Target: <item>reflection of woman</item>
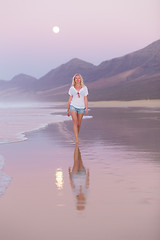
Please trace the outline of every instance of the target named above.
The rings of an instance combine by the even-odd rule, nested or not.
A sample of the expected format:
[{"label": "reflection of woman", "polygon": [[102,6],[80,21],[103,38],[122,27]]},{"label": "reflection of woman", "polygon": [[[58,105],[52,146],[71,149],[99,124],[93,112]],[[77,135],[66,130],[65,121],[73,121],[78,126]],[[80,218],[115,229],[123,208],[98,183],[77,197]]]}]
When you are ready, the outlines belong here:
[{"label": "reflection of woman", "polygon": [[82,210],[85,208],[87,192],[89,185],[89,170],[86,170],[84,166],[81,158],[81,154],[79,148],[77,143],[75,148],[74,155],[74,164],[71,172],[71,168],[69,168],[69,174],[71,186],[73,190],[73,194],[74,193],[77,200],[77,210]]},{"label": "reflection of woman", "polygon": [[[86,86],[84,85],[82,76],[79,74],[75,74],[73,77],[72,81],[72,85],[69,90],[69,96],[67,113],[68,117],[71,114],[73,122],[73,128],[76,140],[77,144],[78,142],[78,136],[80,129],[81,123],[83,116],[85,113],[88,114],[88,99],[87,101],[88,90]],[[70,114],[69,113],[70,110]]]}]

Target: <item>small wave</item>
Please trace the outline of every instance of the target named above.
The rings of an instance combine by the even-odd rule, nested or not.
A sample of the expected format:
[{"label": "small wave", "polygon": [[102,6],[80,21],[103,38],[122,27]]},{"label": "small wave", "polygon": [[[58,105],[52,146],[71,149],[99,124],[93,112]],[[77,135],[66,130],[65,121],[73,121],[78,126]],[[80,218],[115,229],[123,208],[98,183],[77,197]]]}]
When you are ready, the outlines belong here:
[{"label": "small wave", "polygon": [[2,172],[2,170],[4,166],[4,159],[1,155],[0,158],[0,196],[4,194],[7,188],[11,181],[11,177],[6,174],[7,173]]},{"label": "small wave", "polygon": [[6,143],[10,143],[27,140],[25,133],[35,131],[44,128],[50,124],[53,123],[62,122],[67,120],[71,120],[66,116],[60,115],[54,115],[58,112],[63,112],[66,110],[64,109],[58,109],[48,108],[48,106],[42,108],[40,104],[40,106],[36,108],[8,108],[0,109],[0,116],[1,114],[0,123],[0,143],[2,144]]},{"label": "small wave", "polygon": [[0,154],[0,171],[3,169],[4,165],[4,159]]}]

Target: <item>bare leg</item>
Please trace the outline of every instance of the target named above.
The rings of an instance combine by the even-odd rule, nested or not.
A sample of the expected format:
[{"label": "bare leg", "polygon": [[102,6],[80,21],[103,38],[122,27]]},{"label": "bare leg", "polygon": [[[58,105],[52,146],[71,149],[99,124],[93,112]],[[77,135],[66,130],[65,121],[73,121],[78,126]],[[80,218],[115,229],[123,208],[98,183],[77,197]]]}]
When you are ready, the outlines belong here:
[{"label": "bare leg", "polygon": [[71,113],[73,124],[73,128],[76,140],[77,144],[78,142],[78,126],[77,128],[78,124],[78,116],[76,115],[78,115],[76,111],[72,111],[69,113]]},{"label": "bare leg", "polygon": [[78,128],[78,133],[79,133],[81,125],[82,117],[83,119],[83,114],[78,114],[78,119],[76,120],[78,120],[77,124]]}]

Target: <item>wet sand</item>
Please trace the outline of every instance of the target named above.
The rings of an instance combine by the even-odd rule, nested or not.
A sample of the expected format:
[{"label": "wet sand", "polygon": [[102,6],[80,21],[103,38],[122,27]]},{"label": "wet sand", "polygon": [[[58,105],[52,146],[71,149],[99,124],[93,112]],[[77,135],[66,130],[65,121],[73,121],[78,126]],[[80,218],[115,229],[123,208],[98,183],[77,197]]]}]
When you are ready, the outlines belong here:
[{"label": "wet sand", "polygon": [[[160,139],[160,111],[159,107],[149,108],[129,107],[125,108],[117,107],[101,108],[92,107],[89,113],[93,118],[83,120],[79,138],[79,150],[75,145],[71,121],[50,125],[44,129],[27,134],[28,141],[0,145],[0,153],[6,161],[2,171],[12,178],[4,194],[0,196],[0,224],[1,228],[0,235],[0,240],[9,240],[13,239],[20,240],[50,239],[107,240],[159,240],[160,236],[159,224],[160,220]],[[77,170],[76,177],[73,172],[77,163],[79,167],[83,164],[85,171]]]}]

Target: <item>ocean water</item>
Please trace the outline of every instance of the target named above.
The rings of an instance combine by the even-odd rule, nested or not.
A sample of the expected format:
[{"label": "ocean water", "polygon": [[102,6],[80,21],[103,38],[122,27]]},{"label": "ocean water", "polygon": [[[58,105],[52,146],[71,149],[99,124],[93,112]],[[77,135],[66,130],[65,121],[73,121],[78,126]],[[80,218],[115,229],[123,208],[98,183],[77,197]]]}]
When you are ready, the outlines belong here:
[{"label": "ocean water", "polygon": [[[53,104],[37,103],[22,103],[14,104],[8,103],[2,104],[1,102],[0,107],[0,144],[17,142],[27,140],[25,133],[38,130],[46,127],[48,124],[66,121],[67,120],[71,120],[66,116],[62,115],[65,111],[65,109],[58,109],[57,105]],[[6,174],[3,170],[5,163],[4,157],[0,154],[0,195],[3,195],[11,181],[12,178]]]},{"label": "ocean water", "polygon": [[4,186],[5,192],[0,199],[0,239],[5,240],[26,240],[45,239],[50,240],[54,239],[101,240],[160,240],[160,234],[159,226],[160,220],[160,113],[160,109],[129,108],[97,109],[93,108],[91,112],[92,118],[83,121],[79,135],[80,142],[78,146],[74,143],[74,136],[72,128],[72,122],[68,121],[51,124],[41,130],[26,133],[27,141],[22,141],[9,144],[0,144],[0,153],[3,157],[2,166],[2,171],[13,178]]},{"label": "ocean water", "polygon": [[49,124],[52,123],[61,122],[65,120],[69,120],[70,119],[66,116],[61,115],[67,110],[63,109],[57,109],[59,108],[54,109],[55,105],[53,104],[40,104],[34,103],[32,104],[4,104],[6,105],[1,104],[0,107],[0,143],[9,143],[13,142],[26,140],[25,132],[28,132],[37,130],[45,127]]}]

